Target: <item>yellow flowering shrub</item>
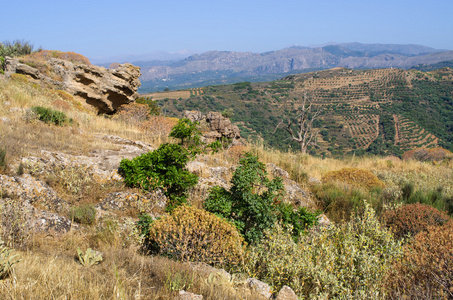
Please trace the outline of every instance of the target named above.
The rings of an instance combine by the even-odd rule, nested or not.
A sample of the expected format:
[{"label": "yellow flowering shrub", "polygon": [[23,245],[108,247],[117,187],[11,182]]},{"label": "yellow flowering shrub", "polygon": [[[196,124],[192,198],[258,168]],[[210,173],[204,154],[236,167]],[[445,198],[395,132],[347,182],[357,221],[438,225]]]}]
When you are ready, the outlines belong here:
[{"label": "yellow flowering shrub", "polygon": [[184,204],[174,209],[171,214],[167,214],[154,222],[150,229],[150,240],[156,243],[161,254],[183,261],[194,261],[223,266],[231,266],[239,264],[242,260],[243,252],[243,239],[237,230],[235,226],[213,214]]},{"label": "yellow flowering shrub", "polygon": [[346,183],[350,185],[361,187],[366,189],[371,190],[375,188],[382,188],[386,185],[375,175],[371,171],[357,168],[343,168],[343,169],[326,173],[322,178],[324,182],[342,182]]}]

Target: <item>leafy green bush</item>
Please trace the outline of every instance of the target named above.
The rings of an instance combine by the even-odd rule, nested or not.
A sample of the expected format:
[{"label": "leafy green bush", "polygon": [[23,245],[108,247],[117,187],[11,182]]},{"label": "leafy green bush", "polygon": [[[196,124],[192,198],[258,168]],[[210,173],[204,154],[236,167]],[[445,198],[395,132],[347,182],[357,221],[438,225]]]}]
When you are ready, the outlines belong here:
[{"label": "leafy green bush", "polygon": [[201,132],[197,127],[197,123],[192,122],[188,119],[181,119],[172,129],[169,136],[180,139],[180,144],[165,143],[161,145],[157,150],[143,154],[131,160],[127,159],[123,159],[120,163],[119,173],[122,175],[127,186],[140,188],[144,190],[153,190],[161,188],[169,200],[166,211],[170,211],[179,205],[186,202],[188,190],[197,184],[198,180],[198,176],[189,172],[186,168],[188,161],[200,153],[205,152],[205,146],[210,148],[214,151],[219,143],[213,143],[207,146],[201,140]]},{"label": "leafy green bush", "polygon": [[0,45],[0,57],[11,56],[9,57],[14,57],[21,56],[29,54],[33,51],[33,45],[29,43],[31,42],[20,40],[16,40],[12,42],[8,41],[1,42]]},{"label": "leafy green bush", "polygon": [[94,223],[96,219],[96,210],[93,205],[89,204],[85,204],[87,205],[76,206],[78,207],[72,207],[69,212],[69,216],[71,220],[73,220],[78,223],[83,224],[90,225]]},{"label": "leafy green bush", "polygon": [[184,204],[178,207],[170,214],[165,215],[161,218],[153,223],[150,230],[150,240],[157,244],[160,253],[178,260],[185,261],[196,261],[225,266],[232,266],[240,263],[243,253],[243,249],[242,245],[243,239],[241,235],[233,225],[211,213]]},{"label": "leafy green bush", "polygon": [[351,221],[338,225],[334,224],[328,227],[322,227],[301,238],[298,243],[294,242],[289,232],[285,231],[283,226],[278,225],[267,231],[265,237],[257,244],[252,246],[245,260],[245,270],[249,276],[254,276],[272,285],[276,290],[285,285],[289,286],[303,299],[379,299],[383,298],[384,289],[382,279],[391,266],[392,259],[399,256],[401,252],[401,245],[393,239],[392,235],[377,219],[373,210],[370,205],[366,204],[364,214],[360,216],[355,214]]},{"label": "leafy green bush", "polygon": [[177,124],[173,127],[169,135],[169,136],[180,140],[180,145],[185,146],[189,149],[196,150],[201,146],[201,132],[198,128],[196,122],[193,122],[186,118],[179,120]]},{"label": "leafy green bush", "polygon": [[120,173],[124,178],[126,185],[130,187],[137,187],[146,190],[152,190],[161,188],[169,200],[167,208],[170,211],[180,204],[186,201],[188,189],[196,185],[198,181],[198,176],[189,172],[186,168],[186,166],[191,156],[191,152],[180,145],[167,143],[160,146],[157,150],[143,154],[130,160],[124,158],[120,163]]},{"label": "leafy green bush", "polygon": [[438,226],[442,225],[447,222],[450,218],[446,213],[440,211],[435,208],[424,204],[416,203],[414,204],[406,204],[396,209],[387,211],[385,212],[383,217],[386,224],[394,233],[396,238],[403,238],[409,235],[413,237],[418,233],[422,231],[426,231],[428,227],[433,225]]},{"label": "leafy green bush", "polygon": [[232,188],[228,191],[221,187],[214,187],[203,205],[205,209],[222,217],[232,221],[248,242],[255,242],[259,240],[265,230],[273,226],[278,219],[285,224],[291,224],[293,227],[293,234],[296,239],[307,227],[314,225],[317,221],[317,214],[309,212],[304,208],[300,208],[295,211],[290,204],[281,203],[284,191],[281,177],[279,177],[269,180],[265,165],[258,161],[258,157],[254,156],[250,153],[246,153],[244,157],[240,159],[240,165],[235,171],[231,180]]},{"label": "leafy green bush", "polygon": [[161,108],[157,105],[156,101],[152,100],[152,97],[139,97],[136,99],[136,103],[148,105],[148,115],[155,115],[157,116],[161,114]]},{"label": "leafy green bush", "polygon": [[62,112],[48,108],[43,107],[39,106],[31,107],[31,111],[35,113],[38,116],[39,120],[49,124],[59,125],[60,126],[65,124],[66,123],[72,123],[73,121],[74,120],[70,119]]}]

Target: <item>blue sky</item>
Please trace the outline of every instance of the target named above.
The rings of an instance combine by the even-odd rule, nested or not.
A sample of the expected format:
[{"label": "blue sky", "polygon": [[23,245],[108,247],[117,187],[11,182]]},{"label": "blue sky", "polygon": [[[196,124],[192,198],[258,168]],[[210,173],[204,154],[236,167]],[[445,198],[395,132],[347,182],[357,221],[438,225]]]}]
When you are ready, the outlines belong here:
[{"label": "blue sky", "polygon": [[300,0],[230,0],[226,1],[190,0],[145,1],[141,0],[118,1],[114,0],[47,1],[23,0],[2,2],[0,22],[0,41],[22,39],[47,49],[78,52],[98,62],[115,56],[138,55],[160,51],[175,52],[188,49],[199,52],[218,50],[262,52],[276,50],[295,45],[305,46],[336,42],[419,44],[436,48],[453,50],[453,0]]}]

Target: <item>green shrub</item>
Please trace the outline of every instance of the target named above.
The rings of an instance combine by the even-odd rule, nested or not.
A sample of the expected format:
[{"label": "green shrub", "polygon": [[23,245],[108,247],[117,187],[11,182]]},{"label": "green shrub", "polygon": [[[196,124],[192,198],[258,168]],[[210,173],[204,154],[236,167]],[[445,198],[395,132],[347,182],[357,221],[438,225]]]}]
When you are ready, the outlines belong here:
[{"label": "green shrub", "polygon": [[179,120],[177,124],[173,127],[169,135],[169,136],[180,140],[179,145],[184,146],[190,150],[195,151],[194,155],[197,154],[202,144],[201,139],[201,132],[198,128],[196,122],[193,122],[186,118]]},{"label": "green shrub", "polygon": [[247,242],[255,242],[259,240],[265,230],[273,226],[278,219],[285,224],[289,224],[293,225],[293,234],[296,239],[306,228],[315,224],[317,220],[317,214],[309,212],[304,208],[294,211],[291,205],[287,204],[281,202],[283,197],[284,190],[281,177],[279,177],[269,180],[265,165],[258,161],[258,157],[254,156],[250,153],[246,153],[244,157],[240,159],[240,165],[235,171],[231,180],[232,187],[229,191],[221,187],[214,187],[203,205],[205,209],[222,217],[230,220],[236,225],[238,229],[244,236]]},{"label": "green shrub", "polygon": [[198,181],[198,176],[189,172],[186,167],[191,155],[191,153],[180,145],[174,144],[162,144],[157,150],[143,154],[131,160],[127,159],[123,159],[120,164],[120,173],[124,178],[126,185],[130,187],[137,187],[146,190],[152,190],[161,188],[169,200],[167,208],[170,211],[177,206],[186,201],[188,189],[196,185]]},{"label": "green shrub", "polygon": [[136,99],[136,103],[143,104],[144,104],[148,106],[148,114],[151,115],[155,115],[157,116],[161,114],[161,109],[157,104],[155,100],[152,100],[152,97],[140,97]]},{"label": "green shrub", "polygon": [[232,266],[240,263],[243,255],[242,237],[233,225],[211,213],[184,204],[178,207],[170,214],[165,215],[161,218],[153,223],[150,230],[150,240],[156,243],[161,254],[183,261],[196,261],[223,266]]},{"label": "green shrub", "polygon": [[251,248],[245,259],[245,270],[249,276],[254,276],[272,285],[276,290],[285,285],[290,286],[301,298],[308,299],[379,299],[383,298],[384,289],[382,279],[391,266],[392,259],[399,256],[401,252],[401,245],[393,239],[392,234],[379,223],[371,206],[366,204],[363,216],[355,215],[351,221],[338,225],[334,224],[328,227],[322,227],[301,238],[299,242],[295,243],[290,234],[279,225],[267,231],[265,238]]},{"label": "green shrub", "polygon": [[409,204],[420,203],[432,206],[439,210],[447,211],[451,216],[453,213],[453,197],[445,194],[444,189],[440,187],[433,189],[415,190],[413,182],[408,183],[404,183],[401,188],[402,192],[402,201]]},{"label": "green shrub", "polygon": [[140,188],[144,190],[154,190],[160,188],[169,200],[166,211],[170,211],[179,205],[186,202],[188,190],[197,184],[198,180],[198,176],[189,172],[186,168],[188,161],[206,150],[205,146],[215,150],[217,143],[207,145],[201,141],[201,132],[197,129],[197,124],[192,122],[188,119],[181,119],[172,129],[169,136],[180,140],[180,144],[167,143],[160,146],[157,150],[143,154],[131,160],[127,159],[123,159],[120,163],[119,172],[122,175],[127,186]]},{"label": "green shrub", "polygon": [[30,42],[22,40],[16,40],[12,42],[8,41],[5,41],[1,43],[0,44],[0,57],[3,57],[8,56],[13,57],[22,56],[30,54],[33,50],[33,46]]},{"label": "green shrub", "polygon": [[87,205],[76,206],[78,207],[72,207],[69,212],[69,216],[71,220],[73,220],[78,223],[88,225],[90,225],[94,223],[96,219],[96,210],[93,205],[89,204],[85,204]]},{"label": "green shrub", "polygon": [[406,204],[396,209],[387,211],[383,215],[385,223],[394,233],[396,238],[403,238],[409,235],[413,237],[418,233],[422,231],[426,231],[428,227],[432,225],[439,226],[447,222],[451,218],[445,213],[440,211],[435,208],[424,204],[416,203],[414,204]]},{"label": "green shrub", "polygon": [[70,119],[62,112],[39,106],[31,107],[31,111],[35,113],[41,121],[42,121],[49,124],[59,125],[59,126],[63,125],[67,123],[73,123],[72,119]]}]

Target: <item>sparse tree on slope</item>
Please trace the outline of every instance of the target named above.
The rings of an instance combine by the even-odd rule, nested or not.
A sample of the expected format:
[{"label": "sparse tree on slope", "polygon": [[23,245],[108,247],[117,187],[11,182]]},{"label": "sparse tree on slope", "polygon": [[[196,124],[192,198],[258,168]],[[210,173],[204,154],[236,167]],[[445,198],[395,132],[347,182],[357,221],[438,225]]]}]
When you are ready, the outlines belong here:
[{"label": "sparse tree on slope", "polygon": [[301,152],[304,155],[307,151],[307,147],[311,145],[318,146],[317,141],[318,131],[313,131],[313,122],[320,116],[320,111],[318,110],[313,111],[313,100],[309,98],[305,92],[302,103],[299,109],[295,118],[285,118],[280,121],[276,128],[274,132],[281,126],[286,131],[291,135],[290,140],[295,141],[300,144]]}]

